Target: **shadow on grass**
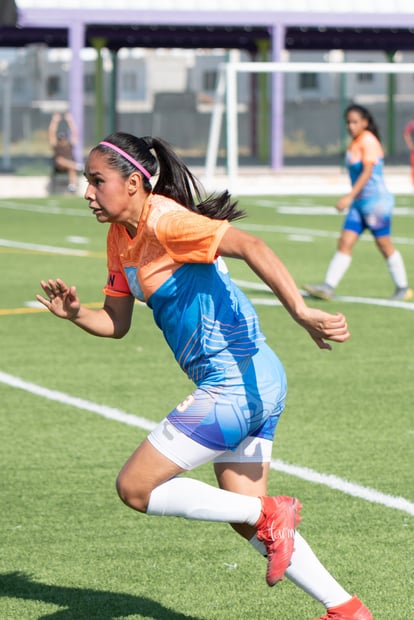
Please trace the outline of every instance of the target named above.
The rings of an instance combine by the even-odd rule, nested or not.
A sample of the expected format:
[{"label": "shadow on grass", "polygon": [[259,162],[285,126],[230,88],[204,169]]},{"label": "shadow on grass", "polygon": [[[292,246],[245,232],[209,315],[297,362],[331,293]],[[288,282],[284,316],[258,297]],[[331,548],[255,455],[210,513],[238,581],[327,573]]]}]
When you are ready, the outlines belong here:
[{"label": "shadow on grass", "polygon": [[158,620],[200,620],[200,618],[183,614],[167,608],[153,600],[143,597],[128,594],[82,588],[75,588],[44,584],[33,580],[26,574],[18,572],[0,574],[0,596],[17,599],[40,602],[57,605],[63,609],[44,615],[39,616],[37,620],[111,620],[133,616]]}]

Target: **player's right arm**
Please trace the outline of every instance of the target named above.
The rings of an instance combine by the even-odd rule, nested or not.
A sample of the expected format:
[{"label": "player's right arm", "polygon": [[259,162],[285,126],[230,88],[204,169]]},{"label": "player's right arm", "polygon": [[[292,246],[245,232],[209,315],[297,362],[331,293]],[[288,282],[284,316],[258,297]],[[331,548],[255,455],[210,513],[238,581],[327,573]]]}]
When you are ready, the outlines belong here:
[{"label": "player's right arm", "polygon": [[112,297],[106,295],[103,307],[99,309],[91,309],[81,304],[75,286],[68,287],[62,279],[53,280],[49,279],[47,282],[42,280],[40,284],[47,297],[36,295],[38,301],[57,317],[69,320],[85,331],[95,336],[113,338],[122,338],[129,330],[131,323],[134,301],[133,296]]}]

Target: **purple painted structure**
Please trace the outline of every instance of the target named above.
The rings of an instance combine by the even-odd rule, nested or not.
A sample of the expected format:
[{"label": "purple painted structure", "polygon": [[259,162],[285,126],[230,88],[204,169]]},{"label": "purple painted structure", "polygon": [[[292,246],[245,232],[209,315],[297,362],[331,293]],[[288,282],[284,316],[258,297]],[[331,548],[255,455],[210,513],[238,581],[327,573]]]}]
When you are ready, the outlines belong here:
[{"label": "purple painted structure", "polygon": [[[246,40],[250,29],[258,28],[267,33],[271,41],[272,61],[280,61],[282,52],[287,46],[288,33],[299,38],[303,33],[308,34],[308,42],[302,35],[302,49],[332,49],[334,41],[342,40],[346,50],[346,28],[356,36],[364,29],[373,36],[377,28],[384,34],[377,37],[376,49],[414,49],[414,12],[387,13],[383,12],[370,13],[330,12],[267,11],[203,10],[161,10],[133,9],[126,10],[58,9],[19,9],[18,29],[24,36],[24,29],[39,29],[40,33],[46,29],[66,30],[68,34],[67,45],[72,51],[73,58],[70,71],[70,108],[79,129],[78,157],[80,158],[83,148],[83,67],[80,57],[81,49],[86,46],[88,28],[109,27],[139,28],[132,43],[126,38],[123,44],[117,43],[118,47],[140,46],[140,35],[142,27],[142,47],[150,47],[144,34],[154,28],[170,27],[183,28],[180,34],[186,47],[184,39],[186,32],[190,37],[192,27],[203,29],[220,29],[241,27],[246,29]],[[276,73],[273,78],[272,93],[272,135],[280,138],[272,141],[272,168],[279,169],[283,163],[282,147],[283,123],[283,79],[281,73]],[[330,47],[322,47],[322,37],[331,30],[331,31]],[[359,38],[354,49],[364,49],[363,38]],[[388,43],[384,33],[397,36]],[[169,43],[168,47],[180,47],[180,43],[174,46]]]}]

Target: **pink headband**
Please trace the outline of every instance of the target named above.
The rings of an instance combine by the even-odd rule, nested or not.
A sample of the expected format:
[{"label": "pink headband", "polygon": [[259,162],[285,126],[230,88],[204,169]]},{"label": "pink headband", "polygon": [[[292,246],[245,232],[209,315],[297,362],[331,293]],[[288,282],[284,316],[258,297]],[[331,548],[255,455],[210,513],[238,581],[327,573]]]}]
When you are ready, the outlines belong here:
[{"label": "pink headband", "polygon": [[131,163],[139,170],[140,170],[147,179],[151,179],[151,174],[136,160],[130,155],[124,151],[120,148],[110,143],[102,140],[99,144],[107,147],[111,149],[119,154],[126,159]]}]

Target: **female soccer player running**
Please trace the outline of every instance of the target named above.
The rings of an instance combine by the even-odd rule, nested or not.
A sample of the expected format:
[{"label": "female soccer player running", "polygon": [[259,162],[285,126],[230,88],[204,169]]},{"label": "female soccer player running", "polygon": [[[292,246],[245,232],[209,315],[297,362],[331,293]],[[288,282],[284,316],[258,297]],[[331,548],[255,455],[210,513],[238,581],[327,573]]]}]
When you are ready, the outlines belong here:
[{"label": "female soccer player running", "polygon": [[324,282],[320,284],[308,284],[303,287],[312,297],[329,300],[351,264],[353,247],[366,228],[370,231],[380,252],[386,260],[389,272],[396,288],[390,300],[407,301],[413,298],[413,291],[409,287],[404,263],[400,252],[395,249],[390,237],[392,213],[394,205],[394,198],[386,188],[383,177],[383,163],[384,153],[380,142],[378,128],[370,112],[362,106],[354,104],[348,107],[345,113],[345,118],[348,131],[352,139],[346,154],[346,164],[349,171],[352,188],[350,192],[339,199],[336,207],[339,212],[347,212],[336,251],[328,267]]},{"label": "female soccer player running", "polygon": [[[323,618],[342,620],[372,620],[371,614],[359,599],[343,589],[321,564],[296,529],[301,505],[296,498],[285,496],[267,497],[267,482],[274,432],[285,402],[286,382],[283,365],[265,342],[254,307],[230,279],[223,257],[241,258],[264,280],[294,319],[322,349],[331,349],[327,340],[343,342],[350,336],[344,316],[307,307],[286,267],[264,242],[232,226],[231,221],[243,215],[227,192],[203,199],[199,183],[167,143],[155,138],[139,138],[123,133],[113,133],[91,151],[86,164],[86,200],[98,222],[110,224],[107,242],[108,276],[103,307],[97,311],[81,305],[75,286],[68,286],[60,279],[40,282],[46,297],[36,296],[52,313],[99,337],[121,338],[129,331],[135,299],[146,302],[182,370],[195,382],[195,391],[165,417],[128,459],[117,477],[117,490],[122,501],[135,510],[152,515],[179,516],[189,519],[227,522],[267,559],[267,583],[272,586],[286,575],[328,609]],[[212,460],[219,489],[180,474]],[[157,175],[153,188],[149,182]]]}]

